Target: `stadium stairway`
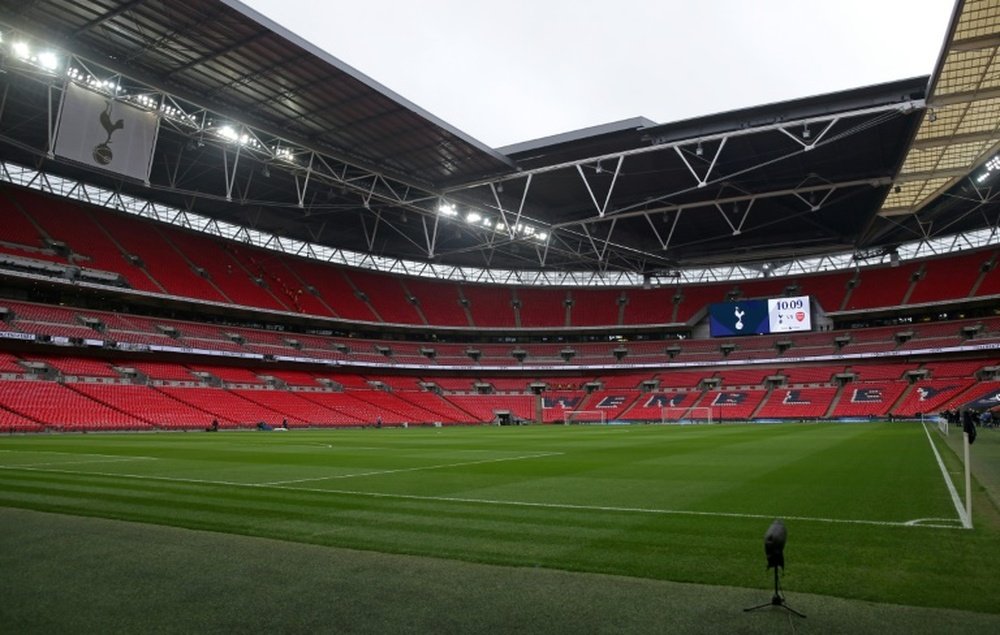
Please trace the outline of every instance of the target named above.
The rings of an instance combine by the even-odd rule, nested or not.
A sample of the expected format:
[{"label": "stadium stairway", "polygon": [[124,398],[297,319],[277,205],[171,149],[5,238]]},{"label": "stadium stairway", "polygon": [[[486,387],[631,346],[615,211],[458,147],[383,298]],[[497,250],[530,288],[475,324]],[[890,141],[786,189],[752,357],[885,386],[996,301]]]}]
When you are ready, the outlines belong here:
[{"label": "stadium stairway", "polygon": [[823,415],[824,418],[829,418],[836,409],[844,393],[845,385],[839,385],[834,396],[831,400],[829,406],[826,410]]},{"label": "stadium stairway", "polygon": [[891,405],[881,414],[886,415],[891,415],[904,403],[908,400],[910,394],[915,390],[916,386],[914,383],[910,383],[902,390],[897,399],[895,399]]},{"label": "stadium stairway", "polygon": [[774,386],[772,385],[767,388],[763,397],[759,402],[754,408],[750,415],[749,419],[752,420],[756,419],[759,413],[769,401],[774,391]]}]

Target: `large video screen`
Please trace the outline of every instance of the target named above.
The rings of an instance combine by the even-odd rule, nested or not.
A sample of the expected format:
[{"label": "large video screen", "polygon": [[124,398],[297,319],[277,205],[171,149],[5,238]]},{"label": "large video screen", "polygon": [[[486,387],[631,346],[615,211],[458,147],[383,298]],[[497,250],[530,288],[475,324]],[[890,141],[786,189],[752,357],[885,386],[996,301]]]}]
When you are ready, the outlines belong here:
[{"label": "large video screen", "polygon": [[736,302],[713,303],[709,307],[709,319],[710,333],[712,337],[723,337],[766,334],[780,332],[803,331],[811,330],[811,319],[810,302],[808,296],[747,300]]},{"label": "large video screen", "polygon": [[808,296],[800,296],[796,297],[767,299],[770,332],[805,331],[811,330],[811,319],[810,302]]}]

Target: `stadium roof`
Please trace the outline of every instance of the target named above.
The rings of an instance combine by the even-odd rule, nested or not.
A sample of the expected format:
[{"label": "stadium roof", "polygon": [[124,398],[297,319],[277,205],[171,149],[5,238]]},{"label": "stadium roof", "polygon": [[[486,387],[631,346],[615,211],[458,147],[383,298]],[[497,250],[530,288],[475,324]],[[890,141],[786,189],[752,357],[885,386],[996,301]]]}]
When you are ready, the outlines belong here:
[{"label": "stadium roof", "polygon": [[[492,150],[260,15],[233,0],[36,0],[28,3],[0,0],[0,33],[5,48],[23,42],[22,55],[12,50],[3,58],[6,99],[1,115],[3,159],[271,234],[391,258],[475,267],[601,271],[663,275],[679,268],[737,262],[771,264],[819,254],[890,251],[903,242],[998,224],[989,181],[969,178],[995,151],[997,139],[993,61],[998,39],[997,2],[959,2],[941,61],[935,75],[661,125],[639,118]],[[148,184],[55,158],[48,151],[59,100],[67,81],[83,83],[117,100],[153,105],[162,119]],[[43,63],[33,51],[54,50],[59,61]],[[940,154],[938,161],[920,161],[927,152]]]}]

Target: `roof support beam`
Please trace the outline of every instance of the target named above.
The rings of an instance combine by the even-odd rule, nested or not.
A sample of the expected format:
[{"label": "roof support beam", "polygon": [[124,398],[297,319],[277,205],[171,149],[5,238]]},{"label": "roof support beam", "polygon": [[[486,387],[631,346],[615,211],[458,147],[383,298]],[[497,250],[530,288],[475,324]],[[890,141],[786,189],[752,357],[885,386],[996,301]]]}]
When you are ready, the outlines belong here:
[{"label": "roof support beam", "polygon": [[795,121],[747,127],[722,133],[675,141],[662,142],[655,140],[648,146],[594,156],[523,170],[506,175],[477,181],[472,181],[446,188],[441,192],[445,194],[478,188],[492,182],[500,182],[521,178],[528,174],[540,174],[557,171],[581,165],[593,164],[599,161],[610,161],[622,156],[626,157],[654,152],[672,150],[678,146],[689,146],[697,142],[712,143],[727,138],[735,138],[789,127],[811,125],[825,125],[835,118],[841,120],[898,113],[908,113],[926,108],[924,99],[912,99],[907,101],[853,110],[833,116],[829,115],[803,118]]},{"label": "roof support beam", "polygon": [[[883,187],[892,184],[893,180],[887,176],[879,178],[825,183],[815,185],[798,187],[786,189],[755,193],[674,204],[668,204],[646,209],[620,213],[608,218],[627,218],[673,211],[683,211],[715,206],[717,204],[727,204],[758,199],[764,199],[806,194],[813,192],[827,192],[833,189],[843,189],[855,187]],[[592,217],[587,219],[580,219],[553,224],[551,229],[559,229],[573,226],[591,224],[603,221],[604,219]]]},{"label": "roof support beam", "polygon": [[[699,175],[690,162],[680,144],[673,147],[677,155],[688,169],[697,182],[697,187],[701,188],[706,186],[727,141],[728,137],[723,137],[720,142],[708,167],[704,176]],[[703,147],[700,140],[697,145],[698,150],[696,152],[700,151]]]}]

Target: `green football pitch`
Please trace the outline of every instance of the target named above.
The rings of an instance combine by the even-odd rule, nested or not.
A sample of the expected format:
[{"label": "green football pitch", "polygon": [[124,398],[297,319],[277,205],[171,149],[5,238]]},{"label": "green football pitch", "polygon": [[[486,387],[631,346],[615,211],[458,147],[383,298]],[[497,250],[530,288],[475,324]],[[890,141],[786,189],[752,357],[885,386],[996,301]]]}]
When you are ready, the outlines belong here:
[{"label": "green football pitch", "polygon": [[1000,529],[995,508],[986,496],[974,507],[973,529],[963,528],[959,501],[947,486],[950,479],[964,497],[960,463],[935,428],[916,423],[754,425],[477,427],[249,432],[16,436],[0,438],[0,507],[145,523],[388,554],[425,556],[437,559],[769,590],[762,536],[773,519],[782,518],[788,528],[786,591],[911,606],[1000,613]]}]

